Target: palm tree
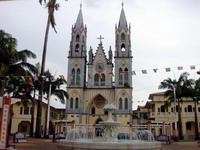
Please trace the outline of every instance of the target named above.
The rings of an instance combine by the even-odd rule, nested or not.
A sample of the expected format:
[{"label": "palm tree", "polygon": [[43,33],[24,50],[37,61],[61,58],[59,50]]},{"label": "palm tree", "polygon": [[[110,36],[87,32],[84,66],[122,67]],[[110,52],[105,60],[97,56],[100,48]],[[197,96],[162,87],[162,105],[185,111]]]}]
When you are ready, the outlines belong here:
[{"label": "palm tree", "polygon": [[[65,103],[65,99],[68,99],[68,95],[66,91],[62,89],[60,89],[60,86],[64,84],[66,84],[66,80],[61,78],[58,78],[54,81],[52,81],[49,77],[49,82],[45,82],[43,92],[47,94],[47,98],[48,102],[50,100],[50,96],[53,95],[57,97],[63,105]],[[48,126],[47,127],[48,121],[48,117],[50,116],[46,115],[46,121],[45,121],[46,123],[45,128],[44,137],[48,137],[47,135],[50,133],[46,133]],[[51,90],[51,92],[48,91]],[[52,95],[49,95],[50,94]],[[49,106],[49,103],[48,104]]]},{"label": "palm tree", "polygon": [[198,122],[197,107],[198,102],[200,99],[200,77],[199,79],[195,81],[195,80],[192,79],[188,80],[188,82],[184,84],[186,85],[184,91],[184,96],[187,97],[192,98],[194,102],[194,110],[195,126],[195,139],[199,139],[199,133]]},{"label": "palm tree", "polygon": [[[46,0],[39,0],[40,4],[45,3],[47,8],[48,8],[48,14],[49,12],[48,16],[46,28],[44,41],[43,50],[42,62],[41,69],[41,74],[39,75],[43,76],[44,74],[45,69],[46,55],[47,48],[48,36],[50,25],[50,23],[56,33],[55,25],[57,24],[55,24],[54,11],[57,10],[58,10],[59,6],[60,5],[56,3],[56,0],[49,0],[47,3]],[[41,119],[42,109],[42,105],[41,101],[38,101],[37,117],[36,126],[36,130],[35,137],[40,138],[41,136]],[[42,81],[41,86],[39,93],[41,99],[43,94],[43,93],[42,89],[43,91],[43,84],[44,84]]]},{"label": "palm tree", "polygon": [[[169,101],[170,99],[172,103],[176,97],[177,100],[178,102],[178,129],[179,135],[178,133],[179,139],[183,139],[182,126],[181,112],[180,103],[182,101],[181,98],[184,97],[184,89],[186,88],[186,84],[185,83],[189,82],[188,76],[190,75],[186,72],[185,72],[181,74],[178,80],[179,81],[173,80],[170,78],[166,79],[159,85],[159,89],[167,89],[166,93],[165,91],[165,96],[169,98]],[[175,94],[174,92],[175,90]]]},{"label": "palm tree", "polygon": [[30,58],[36,58],[36,55],[32,52],[26,49],[25,50],[17,51],[17,40],[14,38],[9,34],[2,30],[0,30],[0,77],[1,75],[0,82],[0,96],[3,96],[4,92],[4,86],[6,82],[5,80],[5,76],[15,75],[16,76],[20,76],[29,75],[33,73],[35,73],[36,69],[33,65],[27,62],[27,59]]}]

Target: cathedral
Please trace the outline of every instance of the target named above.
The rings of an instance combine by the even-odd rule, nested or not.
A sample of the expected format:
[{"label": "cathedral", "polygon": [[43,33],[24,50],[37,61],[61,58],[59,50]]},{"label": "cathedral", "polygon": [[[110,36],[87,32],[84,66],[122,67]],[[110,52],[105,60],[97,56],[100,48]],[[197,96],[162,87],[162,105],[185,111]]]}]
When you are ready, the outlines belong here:
[{"label": "cathedral", "polygon": [[82,8],[80,8],[76,22],[72,28],[70,45],[68,53],[68,63],[67,86],[67,91],[69,95],[69,98],[66,103],[66,118],[70,121],[74,120],[78,124],[97,124],[101,121],[107,120],[107,112],[102,108],[107,104],[116,104],[117,110],[113,114],[113,119],[123,124],[132,124],[132,74],[131,76],[132,68],[132,62],[131,39],[131,32],[130,25],[128,26],[126,18],[124,9],[122,3],[122,7],[118,23],[115,28],[115,49],[114,54],[110,46],[108,51],[108,55],[106,55],[103,45],[102,40],[101,42],[102,37],[100,36],[100,41],[95,52],[91,47],[87,52],[87,28],[85,24],[84,26],[84,21],[82,13]]}]

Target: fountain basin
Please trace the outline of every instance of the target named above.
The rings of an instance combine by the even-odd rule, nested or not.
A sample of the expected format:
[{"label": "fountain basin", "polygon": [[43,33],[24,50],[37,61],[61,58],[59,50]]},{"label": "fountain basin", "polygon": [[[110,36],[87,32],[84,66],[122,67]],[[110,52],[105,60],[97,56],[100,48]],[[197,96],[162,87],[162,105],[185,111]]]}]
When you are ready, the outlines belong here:
[{"label": "fountain basin", "polygon": [[109,126],[116,127],[120,125],[120,123],[119,122],[107,121],[101,121],[103,122],[99,122],[99,124],[105,126]]},{"label": "fountain basin", "polygon": [[161,150],[161,144],[160,142],[152,141],[131,140],[123,140],[111,141],[95,139],[77,139],[75,140],[60,140],[61,147],[64,149],[69,150]]}]

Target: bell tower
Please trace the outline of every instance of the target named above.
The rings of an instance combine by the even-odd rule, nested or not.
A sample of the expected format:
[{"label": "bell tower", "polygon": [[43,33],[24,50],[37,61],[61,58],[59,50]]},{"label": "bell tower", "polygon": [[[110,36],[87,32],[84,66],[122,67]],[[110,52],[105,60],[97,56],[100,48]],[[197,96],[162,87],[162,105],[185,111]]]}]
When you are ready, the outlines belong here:
[{"label": "bell tower", "polygon": [[69,95],[69,99],[66,103],[66,114],[71,114],[76,115],[80,114],[79,120],[80,124],[82,122],[83,104],[81,101],[84,97],[83,92],[86,85],[86,71],[87,55],[86,57],[87,52],[86,48],[87,29],[84,25],[83,17],[82,12],[82,5],[81,3],[80,8],[76,22],[72,27],[71,38],[69,52],[68,56],[68,60],[67,87],[67,91]]},{"label": "bell tower", "polygon": [[[132,61],[131,42],[131,31],[130,24],[128,28],[128,26],[125,14],[124,8],[124,4],[122,2],[122,7],[118,25],[116,25],[115,30],[115,57],[114,55],[115,61],[115,97],[116,105],[118,106],[118,110],[116,113],[120,115],[124,114],[129,116],[132,112],[132,74],[131,76],[132,68]],[[130,122],[132,122],[131,119]]]},{"label": "bell tower", "polygon": [[115,33],[115,49],[116,47],[115,54],[115,78],[116,84],[115,82],[116,87],[132,87],[132,80],[131,76],[132,66],[132,61],[131,42],[131,29],[129,24],[129,27],[128,27],[124,9],[123,7],[124,7],[122,2],[122,7],[119,21],[118,26],[116,24]]},{"label": "bell tower", "polygon": [[82,12],[82,5],[80,5],[80,9],[76,22],[72,28],[71,39],[70,43],[70,47],[68,59],[68,87],[85,87],[86,79],[86,63],[87,59],[86,52],[87,54],[86,46],[87,30],[86,25],[84,28],[84,24]]}]

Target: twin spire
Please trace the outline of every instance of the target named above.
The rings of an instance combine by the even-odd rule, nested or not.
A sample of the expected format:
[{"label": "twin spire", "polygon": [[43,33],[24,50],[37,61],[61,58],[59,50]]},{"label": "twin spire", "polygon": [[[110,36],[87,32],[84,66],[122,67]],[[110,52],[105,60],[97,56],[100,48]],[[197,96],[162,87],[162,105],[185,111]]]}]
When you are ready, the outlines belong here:
[{"label": "twin spire", "polygon": [[[122,1],[122,7],[119,21],[118,28],[128,28],[126,17],[125,12],[123,6],[124,8],[124,4]],[[80,8],[79,12],[75,25],[75,29],[77,29],[84,28],[84,24],[82,12],[82,4],[80,4]]]},{"label": "twin spire", "polygon": [[78,16],[75,24],[75,28],[77,29],[84,28],[84,24],[82,12],[82,4],[80,4],[80,8]]},{"label": "twin spire", "polygon": [[127,22],[124,9],[123,7],[124,5],[123,1],[122,3],[122,7],[119,21],[118,27],[121,28],[128,28]]}]

